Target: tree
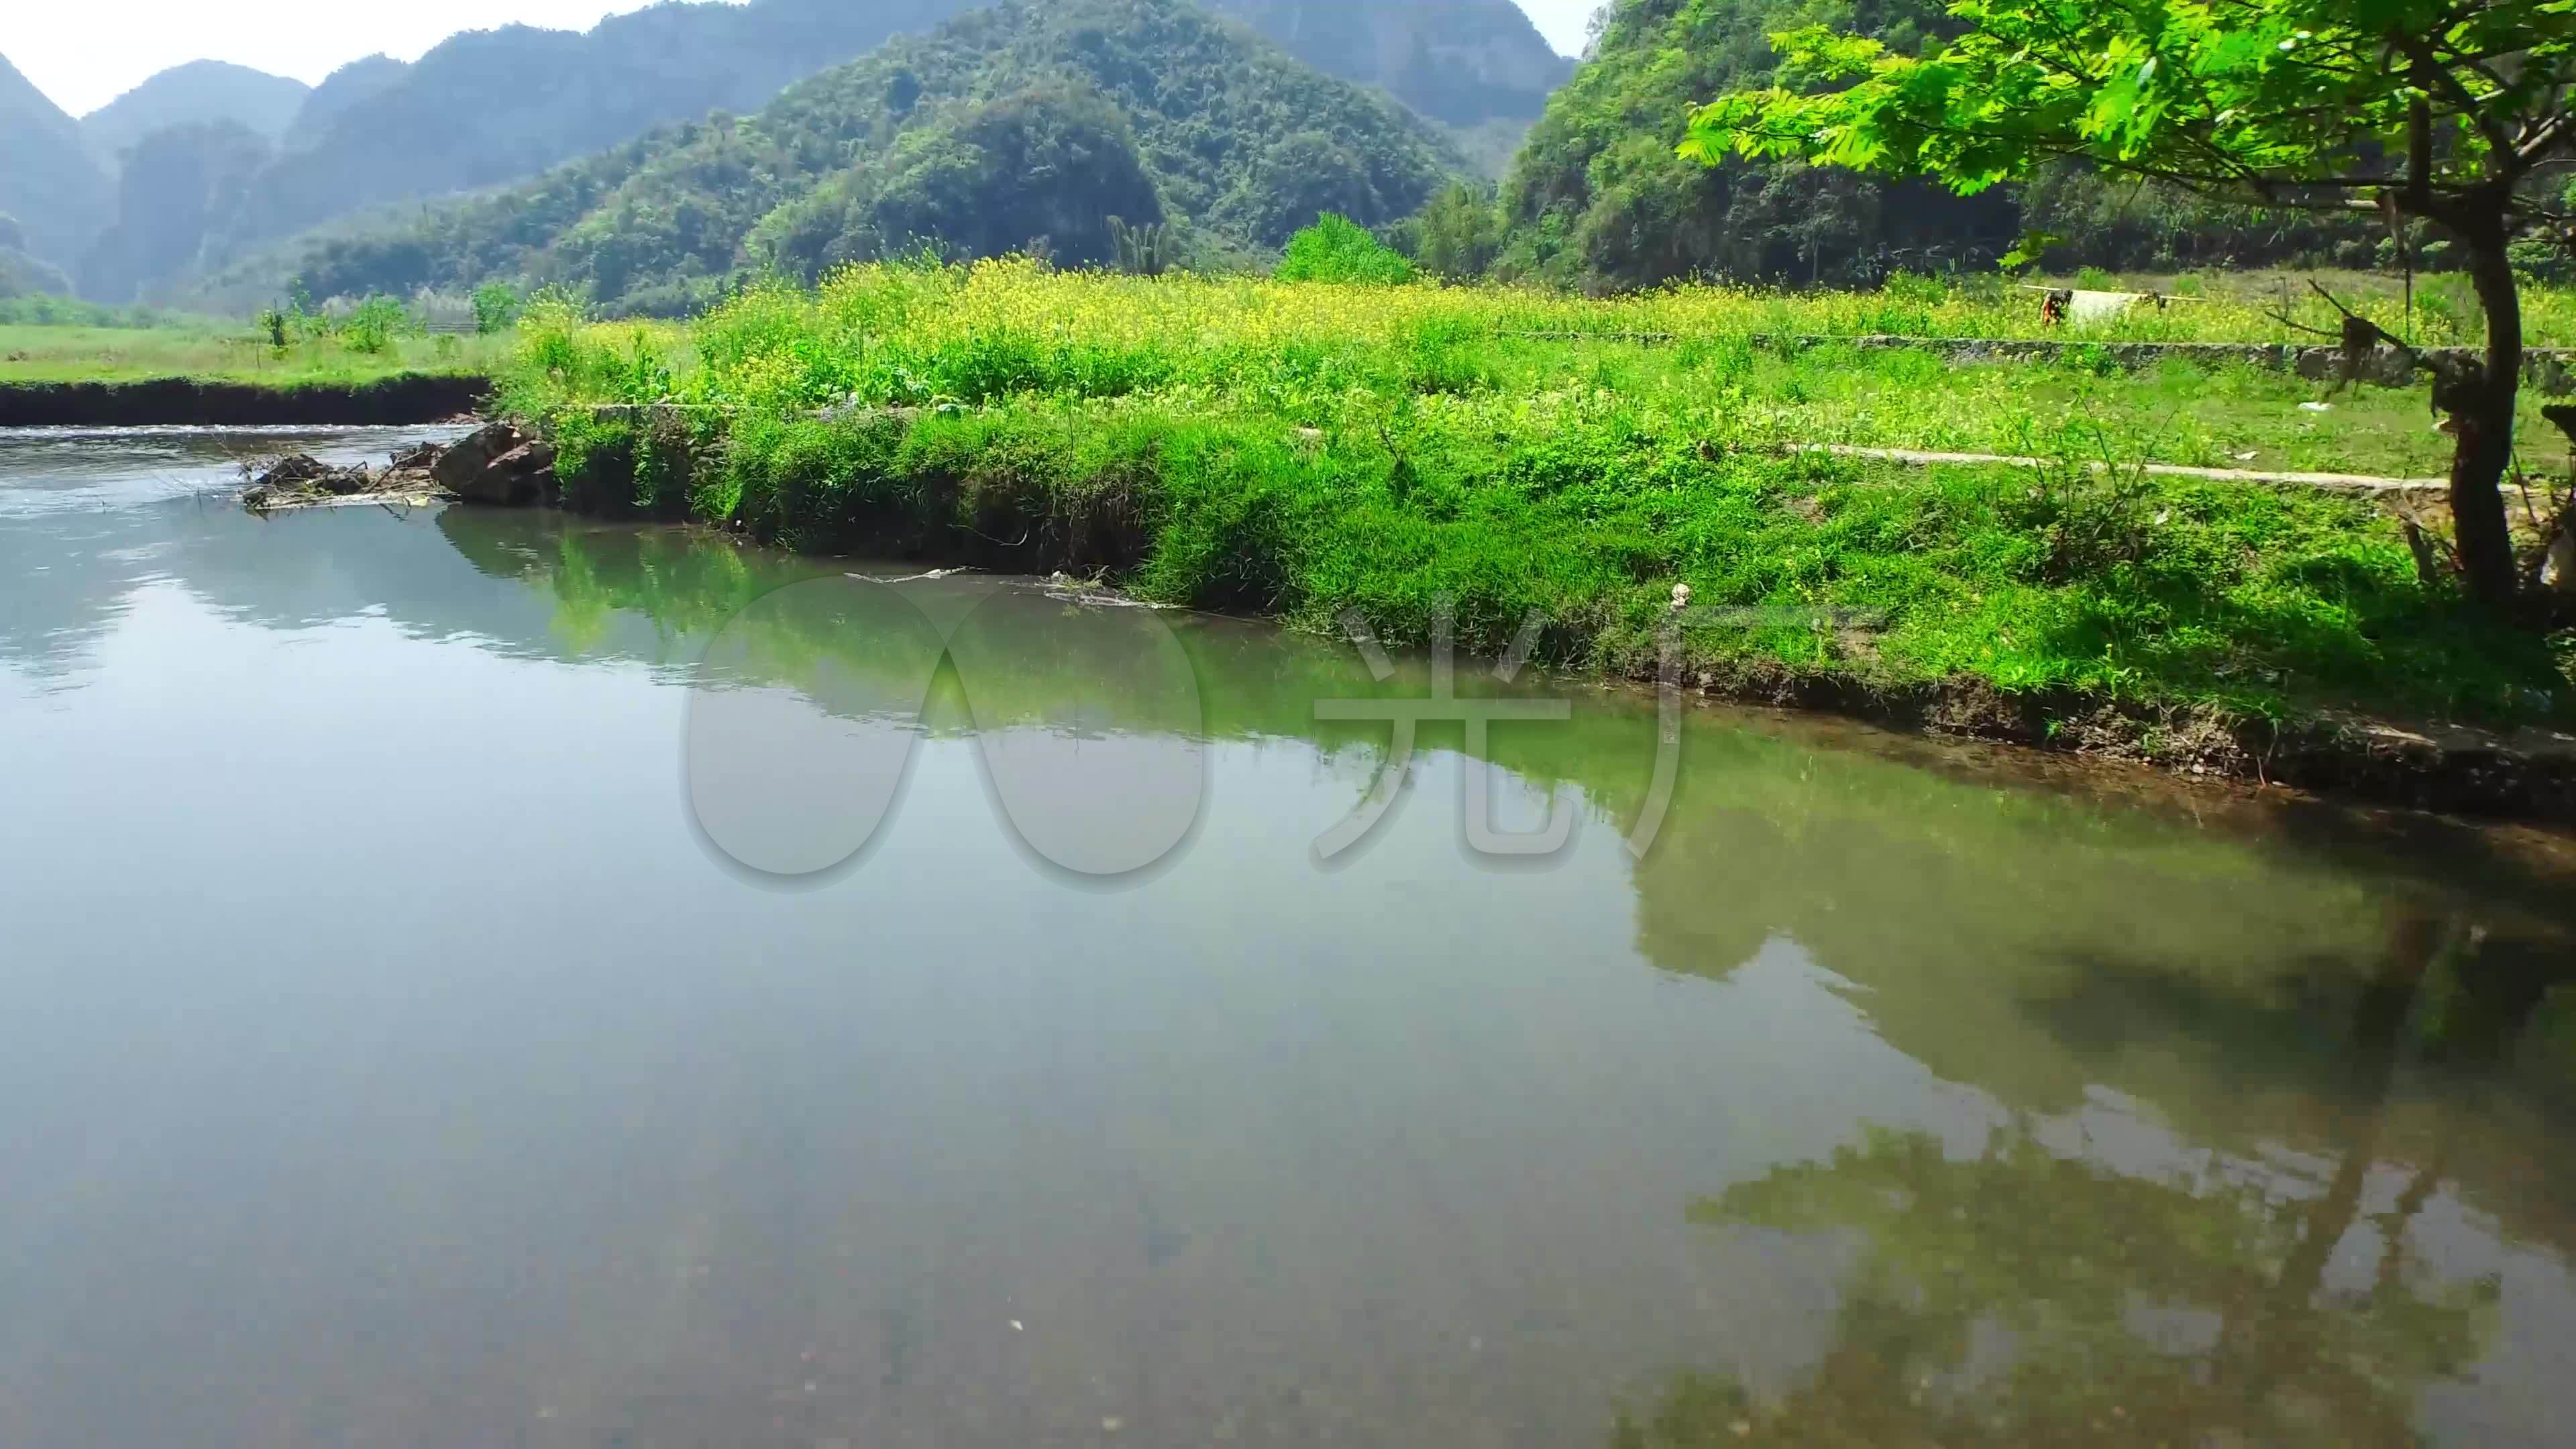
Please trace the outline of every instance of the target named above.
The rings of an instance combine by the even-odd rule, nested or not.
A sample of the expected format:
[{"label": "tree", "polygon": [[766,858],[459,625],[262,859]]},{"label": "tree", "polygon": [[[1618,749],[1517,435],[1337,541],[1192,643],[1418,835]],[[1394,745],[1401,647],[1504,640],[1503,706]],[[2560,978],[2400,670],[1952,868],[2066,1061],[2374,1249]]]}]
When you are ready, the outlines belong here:
[{"label": "tree", "polygon": [[1461,180],[1436,193],[1420,212],[1400,225],[1397,233],[1404,248],[1428,273],[1454,281],[1483,277],[1502,251],[1503,231],[1492,186]]},{"label": "tree", "polygon": [[494,281],[478,286],[472,294],[472,304],[475,315],[477,333],[488,335],[505,331],[514,325],[523,306],[523,300],[516,289],[504,282]]},{"label": "tree", "polygon": [[1930,177],[1965,195],[2027,177],[2062,156],[2222,199],[2279,208],[2378,213],[2392,225],[2419,217],[2448,235],[2467,264],[2486,318],[2487,344],[2478,363],[2436,368],[2435,401],[2457,421],[2450,499],[2462,575],[2472,596],[2500,606],[2515,597],[2520,580],[2499,484],[2508,467],[2523,356],[2518,283],[2507,249],[2519,236],[2569,233],[2556,167],[2576,156],[2576,0],[1957,0],[1949,9],[1965,33],[1917,57],[1816,26],[1775,36],[1787,76],[1803,85],[1728,93],[1693,111],[1679,154],[1712,166],[1728,154],[1801,158],[1868,171]]}]

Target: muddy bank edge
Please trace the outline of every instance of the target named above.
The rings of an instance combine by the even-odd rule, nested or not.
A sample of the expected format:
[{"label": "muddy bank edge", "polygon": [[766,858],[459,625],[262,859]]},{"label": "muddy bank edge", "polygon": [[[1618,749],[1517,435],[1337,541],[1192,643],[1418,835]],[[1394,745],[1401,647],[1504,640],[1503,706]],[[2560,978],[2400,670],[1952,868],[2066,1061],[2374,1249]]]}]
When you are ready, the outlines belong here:
[{"label": "muddy bank edge", "polygon": [[402,425],[438,422],[476,412],[492,390],[492,380],[481,376],[406,374],[350,384],[313,383],[281,385],[177,378],[122,382],[62,382],[0,383],[0,426],[180,426]]}]

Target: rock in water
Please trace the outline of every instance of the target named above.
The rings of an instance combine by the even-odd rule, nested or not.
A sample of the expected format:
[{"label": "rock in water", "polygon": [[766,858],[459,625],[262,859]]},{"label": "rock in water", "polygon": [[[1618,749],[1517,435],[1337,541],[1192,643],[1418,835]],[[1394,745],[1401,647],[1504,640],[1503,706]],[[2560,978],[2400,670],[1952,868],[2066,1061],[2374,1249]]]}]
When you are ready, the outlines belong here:
[{"label": "rock in water", "polygon": [[556,450],[547,442],[531,440],[496,459],[486,476],[500,479],[500,490],[506,494],[504,501],[514,504],[554,503],[558,494],[554,473]]},{"label": "rock in water", "polygon": [[457,442],[438,457],[431,471],[439,484],[468,502],[521,505],[550,500],[554,492],[554,448],[505,423],[491,423]]}]

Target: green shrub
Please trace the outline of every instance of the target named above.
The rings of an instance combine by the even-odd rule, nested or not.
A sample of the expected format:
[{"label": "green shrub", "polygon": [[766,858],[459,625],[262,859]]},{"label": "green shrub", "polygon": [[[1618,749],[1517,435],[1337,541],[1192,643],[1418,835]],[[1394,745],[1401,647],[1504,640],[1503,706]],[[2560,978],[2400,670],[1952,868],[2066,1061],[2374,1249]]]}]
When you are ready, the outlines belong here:
[{"label": "green shrub", "polygon": [[516,322],[523,305],[522,299],[514,288],[503,282],[489,282],[477,288],[471,295],[478,333],[487,335],[504,331]]},{"label": "green shrub", "polygon": [[383,353],[389,346],[395,336],[414,330],[414,324],[401,303],[393,298],[379,294],[368,298],[338,324],[337,333],[350,351],[371,355]]},{"label": "green shrub", "polygon": [[1292,235],[1275,275],[1281,281],[1401,284],[1415,280],[1414,264],[1353,221],[1334,213],[1323,213],[1315,224]]}]

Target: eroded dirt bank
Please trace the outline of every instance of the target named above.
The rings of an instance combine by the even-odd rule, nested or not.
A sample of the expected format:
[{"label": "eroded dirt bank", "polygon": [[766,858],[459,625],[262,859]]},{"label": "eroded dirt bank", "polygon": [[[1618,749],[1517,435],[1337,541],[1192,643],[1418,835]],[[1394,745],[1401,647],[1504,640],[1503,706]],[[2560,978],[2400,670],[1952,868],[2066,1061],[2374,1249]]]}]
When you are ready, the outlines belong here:
[{"label": "eroded dirt bank", "polygon": [[438,422],[475,412],[491,390],[491,380],[479,376],[410,374],[360,383],[275,385],[177,378],[124,382],[0,383],[0,426],[174,426],[389,425]]}]

